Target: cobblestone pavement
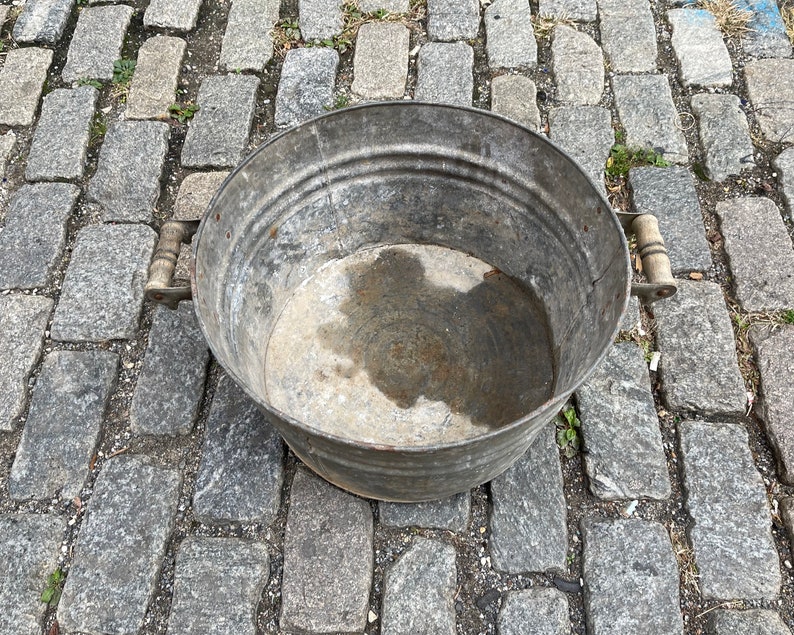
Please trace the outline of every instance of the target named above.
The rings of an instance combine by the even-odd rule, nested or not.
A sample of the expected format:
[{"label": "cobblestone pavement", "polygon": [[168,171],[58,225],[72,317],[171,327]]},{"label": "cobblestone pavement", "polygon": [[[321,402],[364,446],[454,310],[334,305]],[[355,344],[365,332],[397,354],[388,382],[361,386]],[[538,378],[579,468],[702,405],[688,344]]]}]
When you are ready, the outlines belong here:
[{"label": "cobblestone pavement", "polygon": [[[0,5],[0,503],[0,634],[47,633],[344,633],[743,634],[790,635],[794,626],[791,531],[794,518],[794,224],[794,58],[783,20],[791,0],[735,0],[750,19],[747,32],[730,36],[720,32],[718,3],[656,0],[252,0],[15,0]],[[166,218],[198,218],[231,167],[276,132],[331,109],[380,99],[413,99],[492,109],[548,136],[575,157],[617,208],[657,214],[681,288],[675,298],[641,309],[632,302],[617,345],[573,397],[584,450],[569,457],[558,449],[551,423],[517,464],[490,483],[443,501],[418,504],[379,503],[350,495],[317,478],[288,451],[266,418],[212,360],[188,303],[175,312],[144,303],[143,286],[159,227]],[[627,148],[649,148],[625,175],[618,173]]]}]

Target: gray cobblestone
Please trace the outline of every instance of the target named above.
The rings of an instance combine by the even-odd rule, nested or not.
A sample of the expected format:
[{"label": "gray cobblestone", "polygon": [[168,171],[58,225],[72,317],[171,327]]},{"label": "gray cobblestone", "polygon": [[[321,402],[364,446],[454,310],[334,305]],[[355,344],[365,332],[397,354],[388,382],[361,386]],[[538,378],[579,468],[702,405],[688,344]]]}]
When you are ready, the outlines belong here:
[{"label": "gray cobblestone", "polygon": [[7,5],[2,5],[0,8],[0,29],[3,28],[5,22],[9,11],[11,7]]},{"label": "gray cobblestone", "polygon": [[415,633],[432,633],[438,635],[454,635],[456,631],[456,617],[454,603],[457,576],[455,563],[456,553],[453,547],[439,541],[416,537],[413,544],[392,566],[385,574],[382,622],[382,635],[411,635]]},{"label": "gray cobblestone", "polygon": [[590,518],[583,521],[584,546],[583,559],[584,602],[588,632],[593,635],[624,635],[628,633],[653,633],[657,635],[681,635],[683,631],[682,617],[679,608],[679,574],[670,539],[664,526],[655,522],[617,519],[603,520]]},{"label": "gray cobblestone", "polygon": [[135,71],[129,90],[125,115],[127,119],[166,119],[169,114],[169,108],[176,100],[176,91],[180,69],[186,48],[186,42],[178,37],[155,36],[145,41],[139,49]]},{"label": "gray cobblestone", "polygon": [[0,617],[0,632],[10,634],[30,634],[43,632],[39,621],[47,606],[39,600],[44,582],[54,569],[64,527],[63,521],[55,515],[3,514],[0,518],[0,536],[4,537],[0,543]]},{"label": "gray cobblestone", "polygon": [[750,635],[791,635],[791,631],[782,620],[776,611],[767,609],[734,610],[716,609],[709,617],[709,635],[735,635],[740,633]]},{"label": "gray cobblestone", "polygon": [[322,40],[341,33],[343,27],[342,0],[298,0],[299,20],[299,26],[303,39],[307,41]]},{"label": "gray cobblestone", "polygon": [[337,632],[361,632],[365,628],[373,570],[373,520],[368,502],[338,489],[303,469],[296,472],[292,485],[290,505],[284,537],[284,557],[280,627],[285,631]]},{"label": "gray cobblestone", "polygon": [[284,448],[280,437],[258,408],[233,381],[224,375],[218,383],[207,423],[201,461],[198,472],[194,499],[194,508],[197,519],[208,524],[228,522],[256,522],[268,524],[274,520],[280,503],[283,469]]},{"label": "gray cobblestone", "polygon": [[732,63],[714,15],[705,9],[672,9],[667,15],[672,28],[672,45],[679,63],[681,78],[685,86],[729,87],[732,83]]},{"label": "gray cobblestone", "polygon": [[187,537],[181,545],[176,560],[173,602],[169,618],[168,634],[173,635],[253,635],[256,631],[256,608],[270,572],[268,551],[264,544],[245,540],[225,538]]},{"label": "gray cobblestone", "polygon": [[211,200],[229,173],[228,171],[194,173],[185,177],[180,186],[174,205],[174,218],[185,220],[201,219]]},{"label": "gray cobblestone", "polygon": [[261,72],[272,57],[273,47],[271,32],[274,24],[278,21],[280,0],[234,0],[230,9],[222,44],[220,59],[221,66],[229,70],[250,70]]},{"label": "gray cobblestone", "polygon": [[15,21],[13,32],[13,39],[19,43],[41,43],[54,44],[60,40],[70,15],[75,5],[75,0],[28,0],[24,5],[22,11]]},{"label": "gray cobblestone", "polygon": [[163,122],[151,121],[121,121],[110,125],[100,151],[97,169],[88,189],[88,197],[102,206],[102,217],[105,222],[149,222],[160,194],[160,179],[168,147],[169,125]]},{"label": "gray cobblestone", "polygon": [[773,165],[777,173],[778,182],[780,183],[781,190],[788,207],[788,218],[794,217],[794,147],[790,147],[783,150],[773,161]]},{"label": "gray cobblestone", "polygon": [[607,109],[594,106],[572,106],[551,109],[549,116],[550,139],[568,153],[583,169],[602,193],[606,193],[604,182],[604,167],[614,141],[614,135],[610,114]]},{"label": "gray cobblestone", "polygon": [[663,168],[649,167],[634,168],[630,170],[629,181],[632,187],[632,199],[636,213],[647,213],[657,216],[661,233],[665,241],[673,272],[698,271],[708,271],[712,265],[709,247],[705,237],[705,231],[694,180],[688,169],[683,167],[672,166]]},{"label": "gray cobblestone", "polygon": [[700,140],[706,154],[706,167],[710,177],[715,180],[722,181],[730,175],[738,175],[742,169],[754,167],[753,146],[746,117],[740,106],[740,99],[734,95],[722,95],[702,94],[693,96],[691,103],[698,120]]},{"label": "gray cobblestone", "polygon": [[14,421],[22,412],[24,407],[29,377],[41,353],[46,328],[53,305],[53,300],[41,296],[8,295],[0,297],[0,359],[4,360],[0,368],[0,430],[7,431],[12,430]]},{"label": "gray cobblestone", "polygon": [[[0,179],[2,179],[9,159],[16,143],[16,136],[13,131],[10,130],[1,136],[0,134]],[[0,198],[0,204],[2,204],[2,198]]]},{"label": "gray cobblestone", "polygon": [[42,499],[60,494],[64,500],[70,500],[79,494],[89,470],[89,464],[97,443],[110,394],[116,383],[118,355],[105,351],[54,351],[46,357],[34,390],[29,413],[9,477],[9,492],[13,499]]},{"label": "gray cobblestone", "polygon": [[[577,392],[585,448],[584,461],[590,489],[594,495],[607,500],[638,498],[666,499],[670,496],[671,490],[663,446],[647,368],[641,349],[632,343],[614,344],[603,362]],[[624,434],[627,427],[631,429],[631,435]]]},{"label": "gray cobblestone", "polygon": [[498,635],[524,635],[528,633],[535,635],[570,635],[571,629],[567,597],[560,591],[550,588],[537,587],[507,593],[498,616]]},{"label": "gray cobblestone", "polygon": [[391,13],[404,13],[409,11],[410,7],[410,0],[359,0],[358,4],[362,12],[368,13],[383,9],[388,11]]},{"label": "gray cobblestone", "polygon": [[52,51],[41,48],[29,47],[27,48],[13,49],[7,52],[4,64],[0,71],[0,125],[15,126],[30,126],[33,122],[53,55]]},{"label": "gray cobblestone", "polygon": [[699,411],[704,414],[743,414],[746,398],[743,380],[738,368],[732,328],[720,287],[716,283],[679,281],[677,295],[653,306],[657,322],[657,344],[662,354],[659,369],[665,401],[670,409]]},{"label": "gray cobblestone", "polygon": [[419,52],[417,85],[415,93],[415,100],[465,106],[471,106],[473,90],[473,69],[474,57],[473,50],[468,44],[461,42],[450,43],[434,42],[423,45]]},{"label": "gray cobblestone", "polygon": [[491,84],[491,110],[495,113],[505,116],[535,131],[539,130],[541,123],[540,113],[537,104],[537,89],[535,84],[531,79],[518,75],[502,75],[493,78]]},{"label": "gray cobblestone", "polygon": [[748,94],[759,125],[765,137],[770,141],[788,143],[794,142],[794,59],[764,59],[748,62],[745,67],[745,76]]},{"label": "gray cobblestone", "polygon": [[151,0],[144,14],[143,20],[144,26],[170,29],[179,32],[191,31],[195,28],[202,0]]},{"label": "gray cobblestone", "polygon": [[540,15],[546,15],[558,17],[566,17],[576,21],[592,22],[596,20],[597,14],[597,6],[595,0],[540,0],[539,7],[539,11]]},{"label": "gray cobblestone", "polygon": [[554,28],[552,47],[552,67],[557,86],[557,96],[559,100],[576,104],[595,104],[600,101],[604,88],[604,60],[602,50],[595,41],[587,34],[566,26],[561,25]]},{"label": "gray cobblestone", "polygon": [[53,269],[61,255],[66,239],[67,222],[80,191],[75,185],[57,183],[26,185],[19,189],[11,201],[4,228],[0,236],[0,288],[6,289],[11,288],[29,289],[46,286],[50,280]]},{"label": "gray cobblestone", "polygon": [[79,13],[78,22],[71,40],[66,64],[63,69],[62,76],[65,82],[72,82],[82,78],[90,78],[110,81],[113,77],[113,63],[121,57],[121,51],[127,29],[134,11],[132,7],[125,5],[111,5],[86,8]]},{"label": "gray cobblestone", "polygon": [[554,427],[548,423],[540,432],[524,456],[510,468],[491,482],[492,506],[490,522],[492,533],[490,543],[494,569],[510,573],[541,572],[551,568],[564,569],[568,545],[566,519],[566,505],[563,493],[563,483],[557,446],[554,440]]},{"label": "gray cobblestone", "polygon": [[181,480],[179,471],[150,466],[140,456],[126,456],[110,460],[104,467],[96,482],[86,518],[76,544],[73,562],[58,607],[57,618],[62,630],[69,632],[79,631],[93,633],[135,633],[142,627],[148,602],[156,587],[161,562],[165,553],[167,540],[173,528]]},{"label": "gray cobblestone", "polygon": [[379,514],[380,522],[386,526],[401,527],[415,526],[425,528],[445,529],[456,532],[464,532],[467,528],[470,516],[470,495],[468,491],[443,500],[418,503],[401,503],[379,502]]},{"label": "gray cobblestone", "polygon": [[335,50],[324,48],[305,48],[288,51],[284,63],[276,97],[275,114],[275,124],[281,126],[292,126],[324,113],[333,103],[333,94],[339,57]]},{"label": "gray cobblestone", "polygon": [[790,57],[792,52],[792,46],[786,32],[785,25],[780,12],[774,0],[738,0],[736,4],[737,8],[749,11],[753,16],[748,25],[748,31],[743,34],[742,42],[745,53],[755,57]]},{"label": "gray cobblestone", "polygon": [[27,180],[34,181],[63,179],[72,180],[81,178],[84,170],[91,125],[94,115],[98,92],[94,87],[82,86],[74,89],[57,89],[45,96],[40,117],[33,138],[25,174]]},{"label": "gray cobblestone", "polygon": [[679,424],[679,430],[687,510],[693,522],[689,535],[693,545],[701,592],[706,599],[774,599],[779,592],[781,583],[780,566],[771,531],[771,520],[764,483],[754,464],[748,443],[748,434],[741,425],[697,422],[692,421]]},{"label": "gray cobblestone", "polygon": [[791,240],[776,204],[772,200],[761,197],[744,197],[716,203],[716,212],[720,219],[722,233],[738,299],[746,311],[761,311],[794,308],[794,253]]},{"label": "gray cobblestone", "polygon": [[602,45],[611,70],[618,73],[654,71],[657,67],[656,60],[657,50],[655,25],[648,0],[598,0],[598,9]]},{"label": "gray cobblestone", "polygon": [[407,27],[398,23],[368,23],[361,26],[358,32],[354,57],[354,79],[351,88],[352,92],[366,99],[401,99],[405,91],[408,69],[408,53],[410,33]]},{"label": "gray cobblestone", "polygon": [[156,309],[145,355],[143,368],[136,386],[130,410],[131,429],[137,434],[156,434],[177,435],[190,433],[195,421],[203,390],[209,354],[206,342],[199,328],[191,302],[182,302],[176,312],[161,306]]},{"label": "gray cobblestone", "polygon": [[485,11],[484,18],[486,33],[486,48],[488,63],[491,68],[533,67],[537,64],[537,45],[531,20],[530,6],[528,0],[495,0]]},{"label": "gray cobblestone", "polygon": [[480,23],[480,9],[478,0],[427,0],[428,37],[432,40],[449,42],[459,40],[467,40],[477,37]]},{"label": "gray cobblestone", "polygon": [[156,235],[152,229],[143,225],[101,225],[87,227],[80,231],[64,281],[61,295],[52,324],[52,339],[64,341],[103,341],[111,339],[129,339],[135,337],[143,301],[143,288],[146,280],[148,267],[154,250]]},{"label": "gray cobblestone", "polygon": [[182,151],[182,166],[187,167],[233,167],[242,159],[247,147],[250,129],[255,109],[256,92],[259,86],[259,78],[243,75],[209,76],[203,80],[199,89],[197,101],[200,108],[190,123]]}]

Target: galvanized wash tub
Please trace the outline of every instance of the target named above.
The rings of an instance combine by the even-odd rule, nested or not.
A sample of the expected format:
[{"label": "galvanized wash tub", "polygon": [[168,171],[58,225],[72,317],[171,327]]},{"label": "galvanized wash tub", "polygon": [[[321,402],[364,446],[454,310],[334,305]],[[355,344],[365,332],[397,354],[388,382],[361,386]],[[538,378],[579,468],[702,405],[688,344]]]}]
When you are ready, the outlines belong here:
[{"label": "galvanized wash tub", "polygon": [[[484,111],[407,101],[349,108],[314,119],[273,138],[248,157],[227,179],[209,206],[193,239],[192,296],[200,325],[217,360],[269,416],[296,455],[325,479],[358,494],[385,500],[418,501],[447,497],[494,478],[521,456],[540,430],[606,354],[617,332],[631,289],[628,246],[620,220],[580,168],[544,137]],[[172,305],[183,292],[167,288],[180,239],[188,239],[195,226],[168,223],[163,228],[147,291],[150,297]],[[676,291],[653,217],[648,230],[637,234],[657,283],[642,290],[650,300]]]}]

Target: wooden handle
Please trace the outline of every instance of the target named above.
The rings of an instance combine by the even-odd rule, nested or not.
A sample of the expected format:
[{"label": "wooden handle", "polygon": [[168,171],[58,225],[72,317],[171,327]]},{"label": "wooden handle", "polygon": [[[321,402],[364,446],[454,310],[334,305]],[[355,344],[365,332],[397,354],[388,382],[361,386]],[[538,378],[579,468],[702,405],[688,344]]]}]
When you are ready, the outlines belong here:
[{"label": "wooden handle", "polygon": [[647,278],[649,283],[645,285],[632,285],[632,294],[637,295],[646,303],[674,295],[677,290],[677,283],[672,274],[670,260],[662,237],[660,233],[657,218],[649,214],[640,214],[635,217],[632,223],[632,229],[636,237],[638,253],[642,263],[642,268]]},{"label": "wooden handle", "polygon": [[160,231],[160,235],[154,256],[149,268],[149,276],[145,289],[146,297],[172,309],[176,309],[180,301],[190,299],[192,295],[191,287],[171,287],[172,280],[181,248],[182,243],[189,243],[199,226],[199,221],[178,221],[172,220],[164,223]]}]

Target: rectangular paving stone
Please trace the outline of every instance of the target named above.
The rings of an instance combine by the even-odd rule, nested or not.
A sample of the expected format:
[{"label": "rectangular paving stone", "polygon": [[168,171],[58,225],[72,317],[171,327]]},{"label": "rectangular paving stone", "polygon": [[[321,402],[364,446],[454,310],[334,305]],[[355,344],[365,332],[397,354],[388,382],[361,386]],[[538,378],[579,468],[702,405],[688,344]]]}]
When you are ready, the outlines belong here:
[{"label": "rectangular paving stone", "polygon": [[126,119],[166,119],[169,115],[169,108],[176,100],[176,91],[180,69],[186,48],[186,42],[180,38],[165,36],[154,36],[145,41],[139,48],[135,70],[130,86],[125,113]]},{"label": "rectangular paving stone", "polygon": [[794,143],[794,59],[762,59],[748,62],[745,66],[745,76],[748,94],[758,122],[763,134],[771,142]]},{"label": "rectangular paving stone", "polygon": [[679,64],[681,78],[684,86],[729,87],[732,83],[732,62],[714,16],[709,10],[684,8],[667,11],[667,16],[672,28],[672,45]]},{"label": "rectangular paving stone", "polygon": [[734,415],[744,414],[746,399],[745,387],[738,367],[732,326],[720,288],[716,283],[679,281],[677,295],[654,304],[653,310],[657,321],[657,345],[662,353],[659,368],[665,402],[670,409],[695,411],[705,415],[729,414]]},{"label": "rectangular paving stone", "polygon": [[5,226],[0,236],[0,289],[29,289],[48,286],[53,269],[59,260],[65,244],[67,222],[81,190],[76,186],[62,183],[23,185],[12,198],[5,221]]},{"label": "rectangular paving stone", "polygon": [[700,140],[706,155],[705,164],[708,175],[714,180],[721,181],[732,175],[738,175],[743,169],[754,167],[754,149],[746,117],[740,106],[740,99],[734,95],[701,94],[692,96],[691,105],[698,122]]},{"label": "rectangular paving stone", "polygon": [[352,92],[366,99],[398,99],[403,97],[408,73],[410,32],[406,26],[393,22],[373,22],[362,25],[358,32],[354,57],[354,77],[351,88]]},{"label": "rectangular paving stone", "polygon": [[10,130],[1,136],[0,134],[0,179],[2,179],[7,165],[16,142],[16,136],[13,131]]},{"label": "rectangular paving stone", "polygon": [[649,0],[597,0],[601,43],[611,70],[618,73],[649,72],[656,70],[657,47],[655,26]]},{"label": "rectangular paving stone", "polygon": [[392,13],[404,13],[409,11],[410,7],[410,0],[359,0],[358,3],[359,7],[362,12],[369,13],[375,12],[382,9]]},{"label": "rectangular paving stone", "polygon": [[768,609],[760,609],[738,610],[716,609],[709,616],[709,635],[733,635],[741,633],[751,635],[791,635],[791,631],[776,611]]},{"label": "rectangular paving stone", "polygon": [[497,620],[499,635],[524,635],[529,632],[535,635],[570,635],[571,631],[568,602],[566,595],[558,589],[539,587],[506,592]]},{"label": "rectangular paving stone", "polygon": [[685,504],[693,523],[689,531],[699,575],[701,592],[705,600],[752,599],[775,599],[780,591],[781,580],[780,565],[771,530],[771,518],[764,483],[754,464],[746,430],[741,425],[687,421],[678,425],[686,495]]},{"label": "rectangular paving stone", "polygon": [[469,40],[477,37],[479,31],[480,17],[480,8],[477,0],[427,0],[427,25],[428,35],[431,40],[450,42],[460,40]]},{"label": "rectangular paving stone", "polygon": [[492,503],[490,516],[491,532],[490,547],[494,569],[510,573],[541,572],[553,568],[564,569],[568,546],[566,505],[563,493],[563,482],[558,449],[554,439],[554,424],[547,424],[540,432],[524,456],[510,468],[490,483]]},{"label": "rectangular paving stone", "polygon": [[299,26],[302,37],[306,42],[330,38],[342,32],[343,25],[342,0],[298,0]]},{"label": "rectangular paving stone", "polygon": [[190,174],[185,177],[180,186],[174,203],[173,218],[180,220],[193,220],[200,219],[204,214],[211,200],[229,174],[228,170],[216,172],[202,172]]},{"label": "rectangular paving stone", "polygon": [[275,518],[280,504],[283,475],[284,448],[280,437],[258,408],[233,381],[224,375],[220,380],[216,389],[209,415],[193,501],[195,517],[206,524],[232,522],[257,522],[269,525]]},{"label": "rectangular paving stone", "polygon": [[87,149],[90,138],[90,129],[99,92],[91,86],[81,86],[73,89],[56,89],[44,97],[41,113],[33,138],[29,154],[25,176],[28,181],[42,181],[62,179],[73,180],[82,178],[86,160]]},{"label": "rectangular paving stone", "polygon": [[379,501],[379,519],[382,525],[397,527],[408,527],[413,526],[427,528],[445,529],[456,532],[464,532],[467,528],[470,516],[470,492],[465,492],[443,500],[414,503],[398,503]]},{"label": "rectangular paving stone", "polygon": [[441,541],[417,537],[412,544],[385,573],[381,635],[410,635],[420,633],[432,633],[436,635],[456,635],[455,593],[457,586],[456,555],[454,547]]},{"label": "rectangular paving stone", "polygon": [[607,194],[604,182],[604,168],[612,146],[615,142],[610,113],[607,109],[595,106],[568,106],[551,109],[549,115],[550,139],[570,155],[592,180],[595,185],[602,193]]},{"label": "rectangular paving stone", "polygon": [[97,446],[106,408],[117,378],[118,355],[105,351],[54,351],[46,357],[34,389],[30,409],[9,477],[9,491],[12,498],[19,500],[31,498],[40,499],[61,495],[64,500],[70,500],[79,495],[88,472],[92,454]]},{"label": "rectangular paving stone", "polygon": [[259,79],[255,77],[242,75],[209,76],[203,80],[199,89],[197,101],[200,108],[190,123],[182,151],[182,166],[187,167],[234,167],[242,159],[247,147],[250,129],[253,118]]},{"label": "rectangular paving stone", "polygon": [[587,22],[592,22],[596,20],[597,14],[597,5],[595,0],[540,0],[539,5],[539,14],[560,17],[566,17],[573,20]]},{"label": "rectangular paving stone", "polygon": [[75,5],[75,0],[29,0],[23,4],[22,10],[15,22],[13,32],[13,39],[19,43],[39,43],[54,44],[60,40],[70,15]]},{"label": "rectangular paving stone", "polygon": [[486,51],[490,68],[534,67],[537,63],[537,43],[534,36],[530,7],[528,0],[496,0],[486,8],[484,15],[486,34]]},{"label": "rectangular paving stone", "polygon": [[332,48],[302,48],[289,50],[285,58],[276,96],[274,121],[277,126],[293,126],[306,120],[324,113],[333,103],[333,95],[339,58],[338,53]]},{"label": "rectangular paving stone", "polygon": [[712,266],[712,262],[693,176],[685,167],[672,166],[663,168],[655,167],[632,168],[629,173],[634,209],[637,213],[654,214],[658,219],[661,233],[665,243],[674,273],[693,271],[706,271]]},{"label": "rectangular paving stone", "polygon": [[69,266],[66,272],[61,294],[52,324],[51,335],[54,340],[77,342],[82,341],[99,342],[112,339],[130,339],[136,336],[143,303],[143,291],[157,236],[152,229],[144,225],[101,225],[86,227],[79,232]]},{"label": "rectangular paving stone", "polygon": [[576,393],[585,448],[584,459],[590,490],[597,497],[607,500],[641,498],[664,499],[670,497],[671,491],[666,459],[647,368],[642,350],[630,342],[614,345],[603,362]]},{"label": "rectangular paving stone", "polygon": [[160,193],[160,180],[167,151],[170,128],[167,123],[155,121],[118,121],[109,127],[100,151],[97,168],[88,188],[88,198],[102,205],[102,217],[105,222],[150,222]]},{"label": "rectangular paving stone", "polygon": [[721,222],[721,229],[738,299],[746,311],[761,311],[794,308],[794,252],[791,239],[776,204],[772,200],[761,197],[742,197],[717,203],[716,212]]},{"label": "rectangular paving stone", "polygon": [[280,0],[233,0],[229,13],[222,43],[220,58],[220,65],[230,71],[243,70],[252,70],[260,73],[273,55],[272,29],[279,17]]},{"label": "rectangular paving stone", "polygon": [[182,302],[176,311],[161,306],[157,307],[150,332],[142,370],[136,386],[130,410],[130,421],[133,432],[137,434],[174,435],[187,434],[192,431],[203,391],[209,354],[207,344],[199,328],[191,302]]},{"label": "rectangular paving stone", "polygon": [[174,523],[182,477],[178,470],[151,466],[140,456],[121,456],[108,461],[97,479],[84,522],[75,547],[73,563],[66,581],[57,611],[57,617],[61,630],[67,632],[110,633],[136,633],[142,628],[148,602],[157,587],[160,567]]},{"label": "rectangular paving stone", "polygon": [[584,601],[587,631],[591,635],[624,635],[628,633],[652,633],[656,635],[682,635],[684,631],[679,604],[679,574],[670,539],[664,526],[660,523],[638,520],[585,518],[582,523],[584,538],[583,559]]},{"label": "rectangular paving stone", "polygon": [[54,514],[40,515],[28,514],[2,514],[0,518],[0,534],[3,538],[0,542],[0,632],[14,635],[42,633],[40,620],[47,606],[39,600],[48,577],[55,570],[65,522]]},{"label": "rectangular paving stone", "polygon": [[471,106],[473,91],[473,70],[474,56],[472,47],[463,42],[446,43],[442,42],[430,42],[422,46],[418,55],[418,76],[414,99],[421,101],[454,105]]},{"label": "rectangular paving stone", "polygon": [[519,75],[502,75],[493,78],[491,82],[491,111],[511,119],[535,131],[539,130],[541,122],[540,114],[537,104],[537,89],[535,83],[529,78]]},{"label": "rectangular paving stone", "polygon": [[600,47],[588,34],[567,26],[561,25],[554,27],[552,45],[552,67],[557,87],[557,97],[560,101],[578,104],[595,104],[600,101],[604,90],[604,58]]},{"label": "rectangular paving stone", "polygon": [[748,55],[756,57],[776,57],[781,58],[790,57],[792,53],[792,45],[786,32],[785,24],[779,9],[774,0],[737,0],[736,7],[751,12],[752,18],[748,24],[748,31],[743,34],[742,41],[744,52]]},{"label": "rectangular paving stone", "polygon": [[150,0],[143,17],[144,26],[148,28],[154,27],[168,29],[178,32],[184,32],[191,31],[195,28],[202,0]]},{"label": "rectangular paving stone", "polygon": [[67,56],[67,61],[62,72],[64,82],[73,82],[83,78],[87,78],[110,81],[113,77],[113,63],[120,58],[126,32],[134,11],[130,6],[121,4],[85,8],[80,11],[75,31],[72,37]]},{"label": "rectangular paving stone", "polygon": [[13,126],[28,126],[33,123],[49,68],[53,57],[53,52],[47,49],[32,47],[26,47],[7,51],[4,64],[0,70],[0,125]]},{"label": "rectangular paving stone", "polygon": [[783,198],[786,202],[788,209],[788,217],[791,218],[794,213],[794,147],[790,147],[783,150],[778,156],[774,158],[772,163],[774,168],[777,172],[777,178],[779,183]]},{"label": "rectangular paving stone", "polygon": [[246,540],[230,538],[187,537],[181,544],[176,559],[174,579],[174,594],[169,618],[168,635],[253,635],[256,631],[256,610],[264,587],[270,575],[269,555],[265,544]]},{"label": "rectangular paving stone", "polygon": [[688,149],[682,131],[677,127],[678,115],[672,99],[671,88],[665,75],[617,75],[612,78],[613,92],[618,113],[626,134],[625,144],[630,147],[651,148],[663,155],[665,159],[673,163],[688,163]]},{"label": "rectangular paving stone", "polygon": [[283,547],[284,559],[282,585],[282,603],[279,625],[284,631],[337,632],[362,632],[365,628],[374,563],[372,513],[368,502],[341,490],[299,467],[293,479]]},{"label": "rectangular paving stone", "polygon": [[0,296],[0,359],[4,360],[0,367],[0,431],[12,431],[14,420],[23,413],[29,377],[41,353],[46,327],[54,304],[51,299],[40,296],[14,295]]}]

